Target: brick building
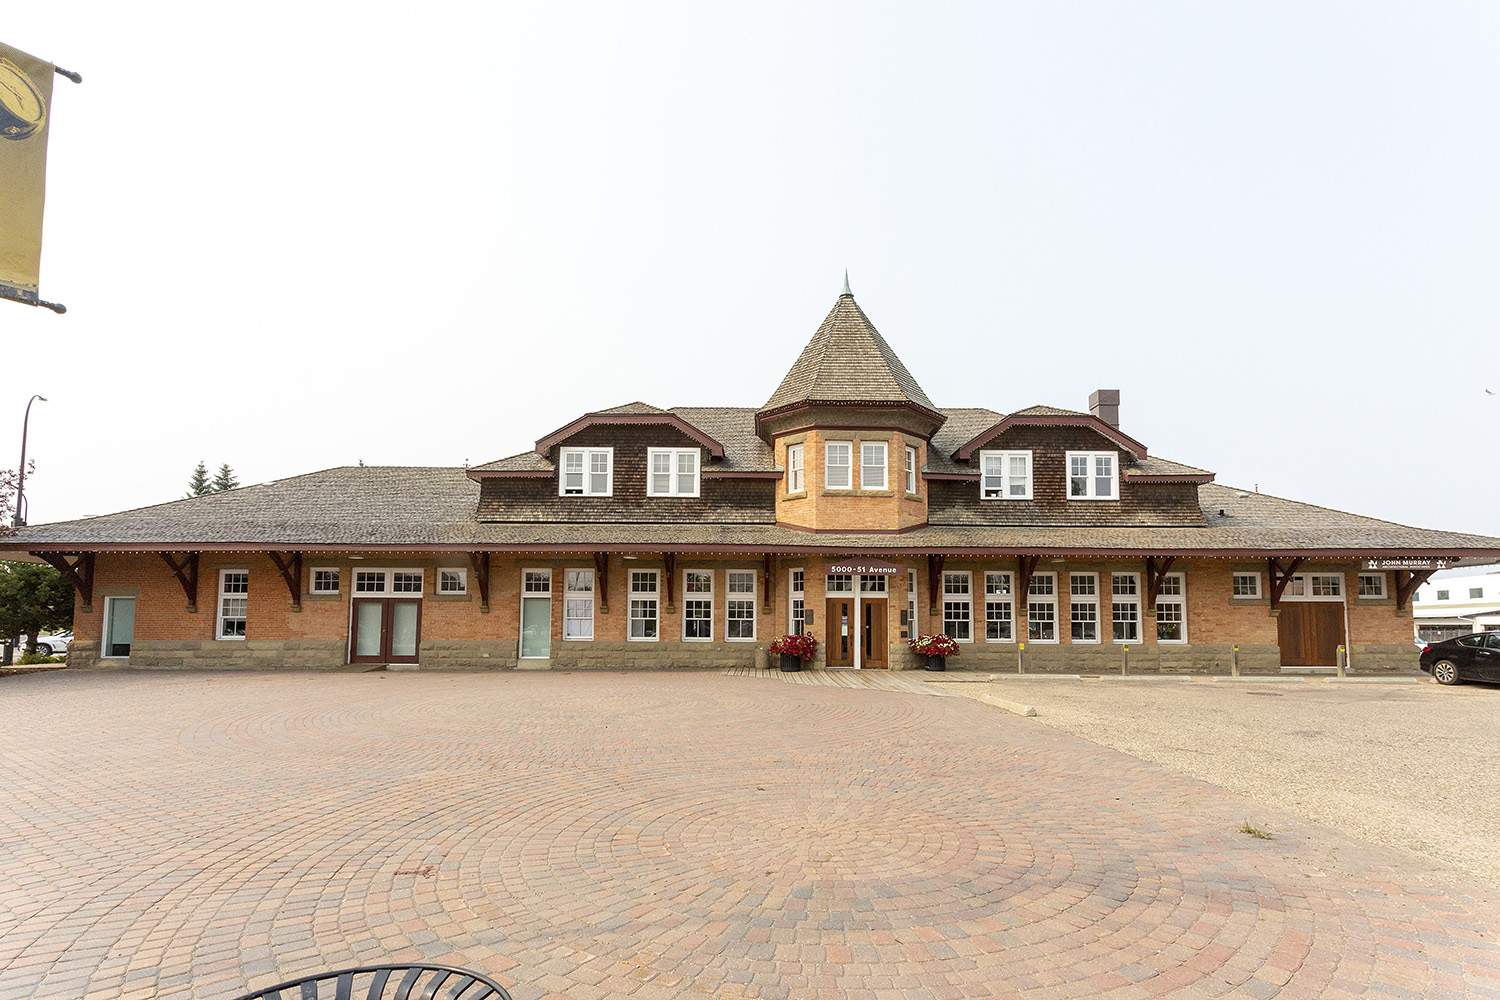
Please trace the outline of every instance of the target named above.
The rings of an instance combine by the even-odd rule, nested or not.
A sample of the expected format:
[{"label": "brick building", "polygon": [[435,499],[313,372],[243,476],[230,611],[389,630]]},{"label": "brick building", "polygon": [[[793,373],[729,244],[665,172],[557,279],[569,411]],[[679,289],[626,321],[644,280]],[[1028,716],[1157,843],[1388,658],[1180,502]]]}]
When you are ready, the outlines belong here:
[{"label": "brick building", "polygon": [[638,402],[586,414],[537,441],[534,450],[469,469],[346,467],[107,516],[27,527],[0,547],[57,565],[79,588],[72,660],[88,665],[214,667],[327,667],[359,663],[461,668],[750,665],[777,634],[806,630],[822,642],[815,667],[912,667],[908,635],[945,631],[963,644],[959,666],[1014,670],[1023,647],[1027,670],[1117,670],[1127,649],[1131,670],[1227,669],[1235,645],[1244,670],[1331,665],[1345,643],[1356,670],[1415,666],[1410,596],[1435,567],[1500,558],[1500,539],[1417,529],[1214,484],[1212,472],[1159,458],[1120,427],[1118,392],[1095,391],[1088,412],[1037,406],[1010,412],[936,407],[846,290],[763,408],[659,408]]}]

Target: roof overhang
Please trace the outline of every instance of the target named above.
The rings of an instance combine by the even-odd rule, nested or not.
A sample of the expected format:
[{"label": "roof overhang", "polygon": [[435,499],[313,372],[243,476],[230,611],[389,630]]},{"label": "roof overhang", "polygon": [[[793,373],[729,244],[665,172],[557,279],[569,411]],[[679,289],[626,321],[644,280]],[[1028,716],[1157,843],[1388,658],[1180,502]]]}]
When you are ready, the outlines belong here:
[{"label": "roof overhang", "polygon": [[1130,453],[1135,460],[1148,458],[1145,445],[1123,433],[1116,427],[1093,415],[1022,415],[1012,414],[993,425],[958,448],[953,454],[954,460],[969,461],[974,452],[1000,434],[1012,427],[1021,426],[1077,426],[1091,428]]},{"label": "roof overhang", "polygon": [[1124,478],[1130,482],[1153,484],[1168,484],[1172,483],[1193,484],[1207,484],[1213,482],[1215,477],[1214,473],[1186,474],[1133,474],[1127,469]]},{"label": "roof overhang", "polygon": [[646,425],[655,424],[671,426],[698,443],[707,450],[712,457],[720,459],[724,458],[724,447],[721,443],[677,415],[666,412],[662,413],[589,413],[543,437],[536,442],[535,450],[538,455],[546,456],[553,447],[587,427],[601,425]]},{"label": "roof overhang", "polygon": [[549,478],[555,474],[556,469],[526,470],[483,470],[471,469],[466,471],[466,475],[469,479],[477,481],[482,479],[497,478]]},{"label": "roof overhang", "polygon": [[765,422],[772,419],[787,416],[803,410],[819,408],[904,410],[916,414],[922,418],[924,424],[931,424],[922,435],[928,439],[946,422],[947,417],[941,413],[908,400],[831,400],[809,399],[782,405],[776,408],[757,411],[755,419],[756,435],[766,440]]}]

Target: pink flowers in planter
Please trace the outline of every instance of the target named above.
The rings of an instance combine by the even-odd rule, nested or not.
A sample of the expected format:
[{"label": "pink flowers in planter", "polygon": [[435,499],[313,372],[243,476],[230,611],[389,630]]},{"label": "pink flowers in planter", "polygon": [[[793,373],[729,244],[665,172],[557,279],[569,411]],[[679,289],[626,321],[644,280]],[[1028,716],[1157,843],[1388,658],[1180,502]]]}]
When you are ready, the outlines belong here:
[{"label": "pink flowers in planter", "polygon": [[945,634],[930,635],[918,635],[908,641],[909,650],[919,655],[930,656],[951,657],[958,656],[960,651],[957,642],[951,637]]},{"label": "pink flowers in planter", "polygon": [[810,634],[784,635],[774,641],[769,649],[773,653],[794,656],[804,661],[813,659],[817,651],[818,641]]}]

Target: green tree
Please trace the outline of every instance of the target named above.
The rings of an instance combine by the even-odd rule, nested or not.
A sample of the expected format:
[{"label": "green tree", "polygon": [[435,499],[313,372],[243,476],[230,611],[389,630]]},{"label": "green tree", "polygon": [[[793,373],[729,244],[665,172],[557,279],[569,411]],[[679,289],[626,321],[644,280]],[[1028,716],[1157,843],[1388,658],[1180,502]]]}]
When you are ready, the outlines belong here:
[{"label": "green tree", "polygon": [[193,472],[189,482],[189,489],[187,497],[200,496],[214,491],[208,475],[205,462],[200,460]]},{"label": "green tree", "polygon": [[213,490],[218,493],[236,488],[240,485],[231,468],[228,464],[224,463],[220,467],[211,484]]},{"label": "green tree", "polygon": [[70,626],[73,618],[74,588],[50,565],[22,562],[0,562],[0,636],[26,636],[25,650],[34,653],[38,636],[42,632]]}]

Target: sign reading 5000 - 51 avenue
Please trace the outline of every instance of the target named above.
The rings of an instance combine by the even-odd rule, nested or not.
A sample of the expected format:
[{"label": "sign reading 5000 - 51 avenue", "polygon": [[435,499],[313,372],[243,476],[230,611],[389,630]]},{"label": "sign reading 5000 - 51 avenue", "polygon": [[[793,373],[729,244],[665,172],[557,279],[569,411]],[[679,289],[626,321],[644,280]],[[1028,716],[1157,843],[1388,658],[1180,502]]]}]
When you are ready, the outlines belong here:
[{"label": "sign reading 5000 - 51 avenue", "polygon": [[0,43],[0,190],[5,194],[0,199],[0,297],[36,304],[38,298],[47,145],[54,67],[49,63]]}]

